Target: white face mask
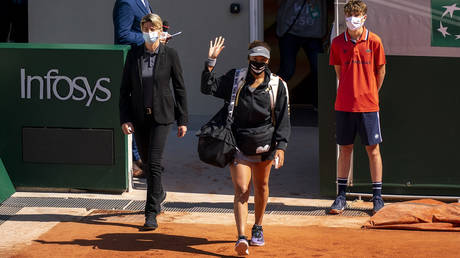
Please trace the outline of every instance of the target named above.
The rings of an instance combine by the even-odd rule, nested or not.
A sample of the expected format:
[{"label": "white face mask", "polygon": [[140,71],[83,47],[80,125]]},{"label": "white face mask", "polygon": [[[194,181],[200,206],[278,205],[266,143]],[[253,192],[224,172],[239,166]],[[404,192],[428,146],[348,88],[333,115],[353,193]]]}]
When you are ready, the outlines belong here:
[{"label": "white face mask", "polygon": [[346,24],[348,29],[352,31],[353,31],[357,30],[363,26],[364,22],[364,16],[359,17],[351,16],[350,17],[346,17]]},{"label": "white face mask", "polygon": [[159,37],[159,33],[156,31],[151,32],[147,33],[143,32],[143,37],[145,41],[146,42],[151,44],[155,43],[158,39]]}]

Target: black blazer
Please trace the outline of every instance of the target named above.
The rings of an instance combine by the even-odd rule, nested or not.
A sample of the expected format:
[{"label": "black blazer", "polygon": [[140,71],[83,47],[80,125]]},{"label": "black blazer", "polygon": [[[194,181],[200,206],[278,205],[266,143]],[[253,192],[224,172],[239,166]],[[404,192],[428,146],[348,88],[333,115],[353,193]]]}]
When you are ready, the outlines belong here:
[{"label": "black blazer", "polygon": [[[156,57],[154,69],[153,101],[152,105],[154,122],[162,124],[168,124],[173,123],[175,119],[178,125],[186,125],[188,121],[186,94],[179,57],[175,50],[160,43],[157,57]],[[143,44],[133,48],[128,54],[125,63],[120,94],[119,107],[121,124],[128,122],[139,123],[144,123],[145,115],[142,80],[141,76],[142,70],[142,64],[145,48]],[[168,83],[172,80],[173,90],[173,94]]]}]

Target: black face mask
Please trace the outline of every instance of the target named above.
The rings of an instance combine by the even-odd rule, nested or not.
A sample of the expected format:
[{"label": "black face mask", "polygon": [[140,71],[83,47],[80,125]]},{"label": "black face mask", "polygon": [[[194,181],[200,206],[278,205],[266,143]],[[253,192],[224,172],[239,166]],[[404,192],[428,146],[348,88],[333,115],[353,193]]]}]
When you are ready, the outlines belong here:
[{"label": "black face mask", "polygon": [[258,75],[259,74],[261,74],[265,69],[267,64],[264,62],[250,61],[250,67],[253,72]]}]

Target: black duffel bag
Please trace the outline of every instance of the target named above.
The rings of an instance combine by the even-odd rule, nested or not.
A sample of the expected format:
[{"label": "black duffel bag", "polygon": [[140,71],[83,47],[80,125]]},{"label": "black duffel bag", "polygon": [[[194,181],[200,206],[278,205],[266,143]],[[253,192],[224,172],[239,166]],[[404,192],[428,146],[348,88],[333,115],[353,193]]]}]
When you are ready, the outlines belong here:
[{"label": "black duffel bag", "polygon": [[238,92],[245,83],[243,79],[245,78],[247,71],[246,69],[239,69],[235,71],[234,81],[230,101],[226,103],[222,109],[207,123],[195,134],[199,137],[198,144],[198,152],[200,160],[208,164],[223,168],[224,167],[234,160],[234,157],[237,150],[236,143],[231,127],[233,122],[233,114],[235,103],[237,99]]},{"label": "black duffel bag", "polygon": [[198,152],[200,160],[208,164],[223,168],[233,160],[236,152],[236,142],[231,129],[232,120],[227,115],[227,108],[224,106],[216,115],[197,132],[197,136],[199,136],[198,145]]}]

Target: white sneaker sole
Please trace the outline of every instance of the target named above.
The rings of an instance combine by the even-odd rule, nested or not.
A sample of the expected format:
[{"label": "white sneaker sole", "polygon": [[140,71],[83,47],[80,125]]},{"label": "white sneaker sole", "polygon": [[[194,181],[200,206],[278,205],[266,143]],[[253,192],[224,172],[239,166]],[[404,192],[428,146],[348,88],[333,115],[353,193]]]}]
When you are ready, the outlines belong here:
[{"label": "white sneaker sole", "polygon": [[250,244],[252,246],[264,246],[265,244],[266,243],[259,244],[251,241]]},{"label": "white sneaker sole", "polygon": [[247,242],[239,242],[235,247],[235,251],[236,251],[238,255],[249,255],[249,246]]}]

